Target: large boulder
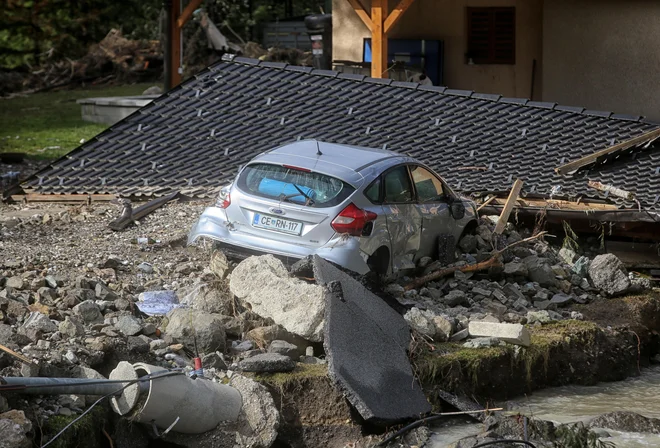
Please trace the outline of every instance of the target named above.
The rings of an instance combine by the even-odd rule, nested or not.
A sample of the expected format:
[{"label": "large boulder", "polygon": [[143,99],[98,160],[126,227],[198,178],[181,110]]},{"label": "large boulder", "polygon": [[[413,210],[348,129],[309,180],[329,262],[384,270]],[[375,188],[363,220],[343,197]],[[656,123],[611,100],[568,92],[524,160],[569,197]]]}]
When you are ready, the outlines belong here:
[{"label": "large boulder", "polygon": [[249,303],[255,313],[265,318],[271,318],[276,323],[283,326],[287,331],[314,342],[321,342],[326,302],[326,291],[324,287],[318,285],[310,284],[295,278],[291,278],[283,263],[271,255],[255,257],[250,257],[239,264],[232,273],[230,283],[230,290],[239,298]]},{"label": "large boulder", "polygon": [[176,308],[171,311],[167,314],[168,322],[165,330],[167,334],[179,342],[190,348],[195,348],[195,343],[200,352],[207,353],[218,351],[224,352],[226,343],[226,336],[225,329],[223,325],[224,316],[195,310]]},{"label": "large boulder", "polygon": [[621,294],[627,291],[630,287],[631,283],[623,264],[614,254],[603,254],[595,257],[589,265],[588,272],[590,278],[594,286],[608,295],[613,296]]}]

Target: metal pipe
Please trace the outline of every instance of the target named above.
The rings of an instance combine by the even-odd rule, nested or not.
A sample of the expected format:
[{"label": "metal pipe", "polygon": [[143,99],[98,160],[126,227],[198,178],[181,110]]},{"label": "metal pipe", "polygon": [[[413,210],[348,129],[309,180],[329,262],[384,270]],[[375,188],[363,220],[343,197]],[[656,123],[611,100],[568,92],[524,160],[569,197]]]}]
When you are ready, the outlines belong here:
[{"label": "metal pipe", "polygon": [[[3,377],[2,385],[0,385],[0,392],[16,392],[21,394],[38,395],[56,395],[65,394],[88,395],[121,395],[121,388],[127,383],[122,381],[94,379],[60,378],[24,377]],[[139,383],[140,392],[149,390],[149,379]]]}]

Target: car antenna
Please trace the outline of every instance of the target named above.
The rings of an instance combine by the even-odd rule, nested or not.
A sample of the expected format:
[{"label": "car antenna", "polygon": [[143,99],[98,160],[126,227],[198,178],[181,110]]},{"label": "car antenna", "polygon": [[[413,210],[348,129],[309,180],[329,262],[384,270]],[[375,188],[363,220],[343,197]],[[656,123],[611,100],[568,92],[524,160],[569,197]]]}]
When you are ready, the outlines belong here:
[{"label": "car antenna", "polygon": [[323,155],[320,149],[320,146],[318,141],[316,141],[317,149],[317,151],[316,155],[321,156],[319,155]]}]

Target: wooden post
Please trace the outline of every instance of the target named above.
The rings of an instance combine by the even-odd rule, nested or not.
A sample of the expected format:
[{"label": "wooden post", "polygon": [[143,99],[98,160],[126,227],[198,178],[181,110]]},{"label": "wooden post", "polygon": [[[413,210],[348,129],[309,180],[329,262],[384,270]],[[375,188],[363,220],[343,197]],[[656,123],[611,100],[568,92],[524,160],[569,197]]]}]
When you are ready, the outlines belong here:
[{"label": "wooden post", "polygon": [[495,234],[501,234],[503,231],[508,221],[511,212],[517,200],[523,185],[523,181],[517,178],[513,185],[509,195],[500,216],[494,231]]},{"label": "wooden post", "polygon": [[376,78],[387,77],[386,73],[388,69],[388,61],[387,57],[388,51],[388,33],[415,0],[401,0],[394,9],[391,14],[389,13],[388,0],[371,0],[371,14],[369,15],[360,0],[348,0],[349,3],[371,33],[372,37],[372,48],[371,77]]},{"label": "wooden post", "polygon": [[167,41],[165,47],[165,85],[166,89],[170,89],[181,83],[182,77],[181,55],[182,39],[182,29],[192,16],[194,10],[200,6],[203,0],[190,0],[183,12],[181,9],[181,0],[167,0],[165,4],[167,9]]},{"label": "wooden post", "polygon": [[180,12],[180,0],[170,0],[171,2],[168,29],[170,30],[169,43],[169,51],[168,60],[170,69],[169,78],[170,84],[166,87],[170,89],[181,83],[181,74],[179,70],[181,69],[181,30],[178,25],[178,19]]},{"label": "wooden post", "polygon": [[372,51],[371,74],[372,78],[382,78],[387,70],[388,66],[387,55],[388,48],[387,41],[387,36],[384,30],[384,21],[388,14],[388,0],[372,0],[371,8],[372,34]]}]

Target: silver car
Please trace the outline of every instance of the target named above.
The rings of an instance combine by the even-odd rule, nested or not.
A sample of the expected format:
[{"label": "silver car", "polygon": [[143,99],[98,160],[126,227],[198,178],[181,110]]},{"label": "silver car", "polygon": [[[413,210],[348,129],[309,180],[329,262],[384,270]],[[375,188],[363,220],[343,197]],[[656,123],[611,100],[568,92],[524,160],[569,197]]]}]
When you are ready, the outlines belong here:
[{"label": "silver car", "polygon": [[293,261],[314,254],[360,274],[372,271],[385,276],[416,266],[416,262],[423,256],[438,257],[438,251],[454,245],[468,226],[476,223],[477,215],[475,203],[460,197],[431,169],[413,158],[384,150],[327,143],[314,140],[303,140],[282,146],[257,156],[241,169],[232,184],[223,188],[215,206],[206,209],[189,234],[189,245],[201,237],[212,238],[225,251],[238,256],[268,253]]}]

